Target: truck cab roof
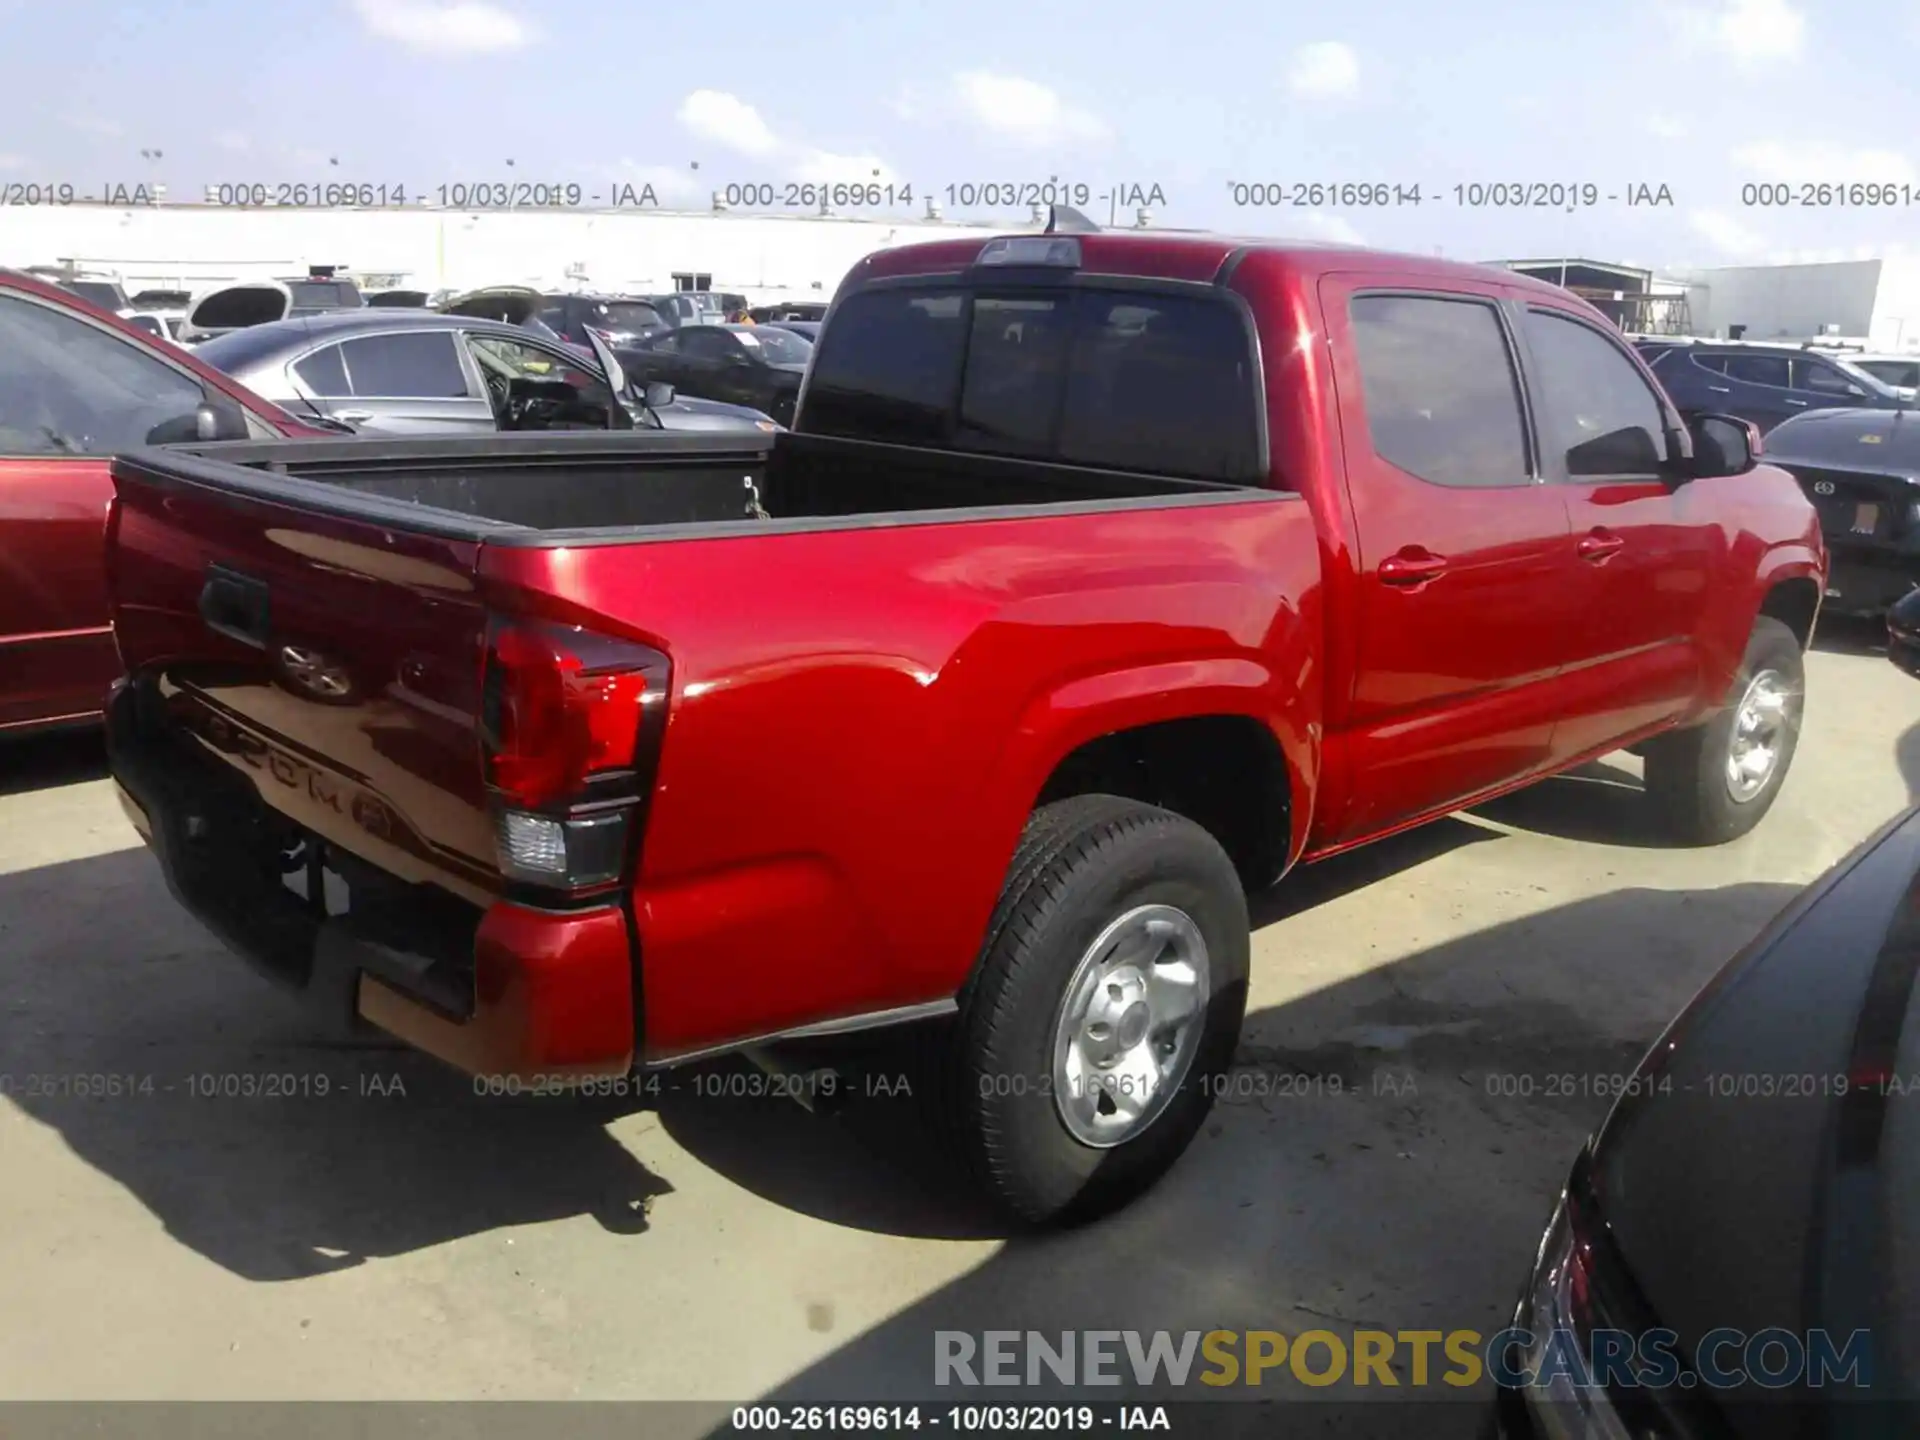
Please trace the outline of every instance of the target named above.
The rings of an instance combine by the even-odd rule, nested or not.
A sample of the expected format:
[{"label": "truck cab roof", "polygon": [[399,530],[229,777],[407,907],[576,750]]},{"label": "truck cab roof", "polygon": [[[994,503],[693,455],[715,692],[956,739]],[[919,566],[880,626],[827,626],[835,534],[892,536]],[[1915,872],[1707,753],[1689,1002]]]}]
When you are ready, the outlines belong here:
[{"label": "truck cab roof", "polygon": [[[1495,267],[1323,241],[1206,233],[1106,231],[1082,234],[1035,235],[1030,231],[1025,238],[1071,242],[1078,247],[1080,273],[1217,283],[1251,253],[1282,256],[1297,270],[1313,274],[1352,269],[1359,264],[1371,271],[1425,278],[1471,278],[1565,299],[1567,292],[1551,283]],[[942,274],[971,269],[996,241],[1022,237],[950,239],[896,247],[869,256],[852,273],[866,279]]]}]

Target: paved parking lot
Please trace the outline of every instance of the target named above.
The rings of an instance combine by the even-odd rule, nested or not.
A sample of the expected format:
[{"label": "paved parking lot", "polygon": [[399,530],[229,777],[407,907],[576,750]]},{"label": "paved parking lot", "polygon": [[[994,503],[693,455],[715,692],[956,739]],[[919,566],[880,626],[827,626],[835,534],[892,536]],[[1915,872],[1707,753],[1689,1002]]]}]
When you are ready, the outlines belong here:
[{"label": "paved parking lot", "polygon": [[[1606,1109],[1605,1077],[1624,1073],[1684,999],[1797,890],[1920,792],[1920,688],[1874,655],[1862,629],[1835,627],[1811,658],[1807,733],[1779,805],[1755,835],[1719,851],[1664,850],[1640,828],[1634,763],[1623,758],[1300,874],[1258,902],[1253,995],[1239,1090],[1167,1183],[1129,1212],[1082,1232],[1009,1243],[982,1226],[902,1100],[875,1096],[823,1120],[786,1101],[714,1098],[682,1084],[653,1107],[479,1099],[465,1081],[380,1045],[319,1045],[304,1014],[239,966],[176,909],[115,805],[91,741],[34,742],[0,751],[0,1060],[14,1094],[0,1104],[0,1395],[27,1398],[922,1398],[938,1329],[1498,1328],[1576,1145]],[[100,1098],[29,1092],[32,1076],[151,1076],[153,1093]],[[194,1077],[283,1076],[275,1098],[223,1098]]]}]

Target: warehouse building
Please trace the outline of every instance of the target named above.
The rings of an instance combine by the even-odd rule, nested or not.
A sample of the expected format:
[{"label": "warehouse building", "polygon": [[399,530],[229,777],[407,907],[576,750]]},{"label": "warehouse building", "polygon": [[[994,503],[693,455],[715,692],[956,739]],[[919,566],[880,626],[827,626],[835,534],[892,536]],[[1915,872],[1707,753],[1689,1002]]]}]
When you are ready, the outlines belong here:
[{"label": "warehouse building", "polygon": [[1658,278],[1653,271],[1615,263],[1568,257],[1557,259],[1509,260],[1490,262],[1500,267],[1566,288],[1595,306],[1624,331],[1651,334],[1690,334],[1696,322],[1690,311],[1690,293],[1686,283]]},{"label": "warehouse building", "polygon": [[1665,278],[1648,269],[1588,259],[1501,260],[1489,263],[1564,287],[1592,303],[1627,332],[1754,340],[1843,341],[1885,351],[1920,351],[1920,260],[1891,257],[1840,262],[1673,269]]},{"label": "warehouse building", "polygon": [[1902,256],[1841,262],[1727,267],[1696,270],[1685,276],[1696,333],[1722,338],[1809,340],[1845,338],[1877,350],[1920,351],[1920,260]]},{"label": "warehouse building", "polygon": [[243,209],[162,203],[119,207],[91,204],[10,208],[0,229],[0,265],[67,265],[117,274],[128,291],[199,288],[228,281],[305,273],[311,265],[343,266],[366,283],[436,291],[498,284],[581,285],[634,294],[713,288],[773,299],[829,296],[845,273],[867,252],[922,240],[1021,227],[1026,215],[988,227],[927,218],[907,220],[825,216],[758,216],[637,209],[467,213],[437,209]]}]

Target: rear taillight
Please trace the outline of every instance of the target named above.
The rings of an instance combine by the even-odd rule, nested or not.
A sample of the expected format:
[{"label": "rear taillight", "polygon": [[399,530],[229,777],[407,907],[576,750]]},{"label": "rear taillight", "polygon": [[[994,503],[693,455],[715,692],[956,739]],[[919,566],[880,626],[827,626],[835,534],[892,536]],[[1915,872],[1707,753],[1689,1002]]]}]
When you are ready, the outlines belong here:
[{"label": "rear taillight", "polygon": [[614,887],[624,878],[638,814],[650,791],[668,694],[669,662],[657,649],[568,626],[519,620],[494,622],[489,629],[482,698],[482,741],[501,871],[509,879],[576,896]]}]

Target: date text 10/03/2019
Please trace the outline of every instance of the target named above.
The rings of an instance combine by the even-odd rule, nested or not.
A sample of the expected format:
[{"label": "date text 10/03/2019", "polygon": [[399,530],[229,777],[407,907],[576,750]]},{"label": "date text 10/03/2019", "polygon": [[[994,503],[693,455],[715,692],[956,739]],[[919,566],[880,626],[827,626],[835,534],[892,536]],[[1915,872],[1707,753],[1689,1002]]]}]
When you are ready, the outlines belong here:
[{"label": "date text 10/03/2019", "polygon": [[[397,182],[229,180],[203,186],[197,196],[175,195],[171,201],[223,209],[278,210],[423,208],[474,211],[665,210],[695,204],[693,197],[649,183],[601,183],[475,180],[419,185]],[[714,208],[768,211],[903,211],[923,200],[933,212],[943,206],[957,211],[1017,209],[1056,205],[1135,210],[1164,208],[1169,202],[1165,186],[1153,181],[1098,182],[1050,176],[1044,179],[969,179],[932,186],[881,180],[835,182],[735,181],[720,185],[710,195]],[[95,187],[64,180],[0,182],[0,209],[100,205],[127,208],[157,207],[170,200],[165,186],[112,182]]]},{"label": "date text 10/03/2019", "polygon": [[1630,182],[1478,180],[1438,186],[1401,182],[1332,179],[1291,181],[1288,180],[1227,181],[1230,202],[1238,209],[1380,209],[1437,205],[1466,209],[1548,209],[1569,212],[1606,206],[1673,208],[1676,202],[1671,187],[1665,183],[1641,181]]}]

